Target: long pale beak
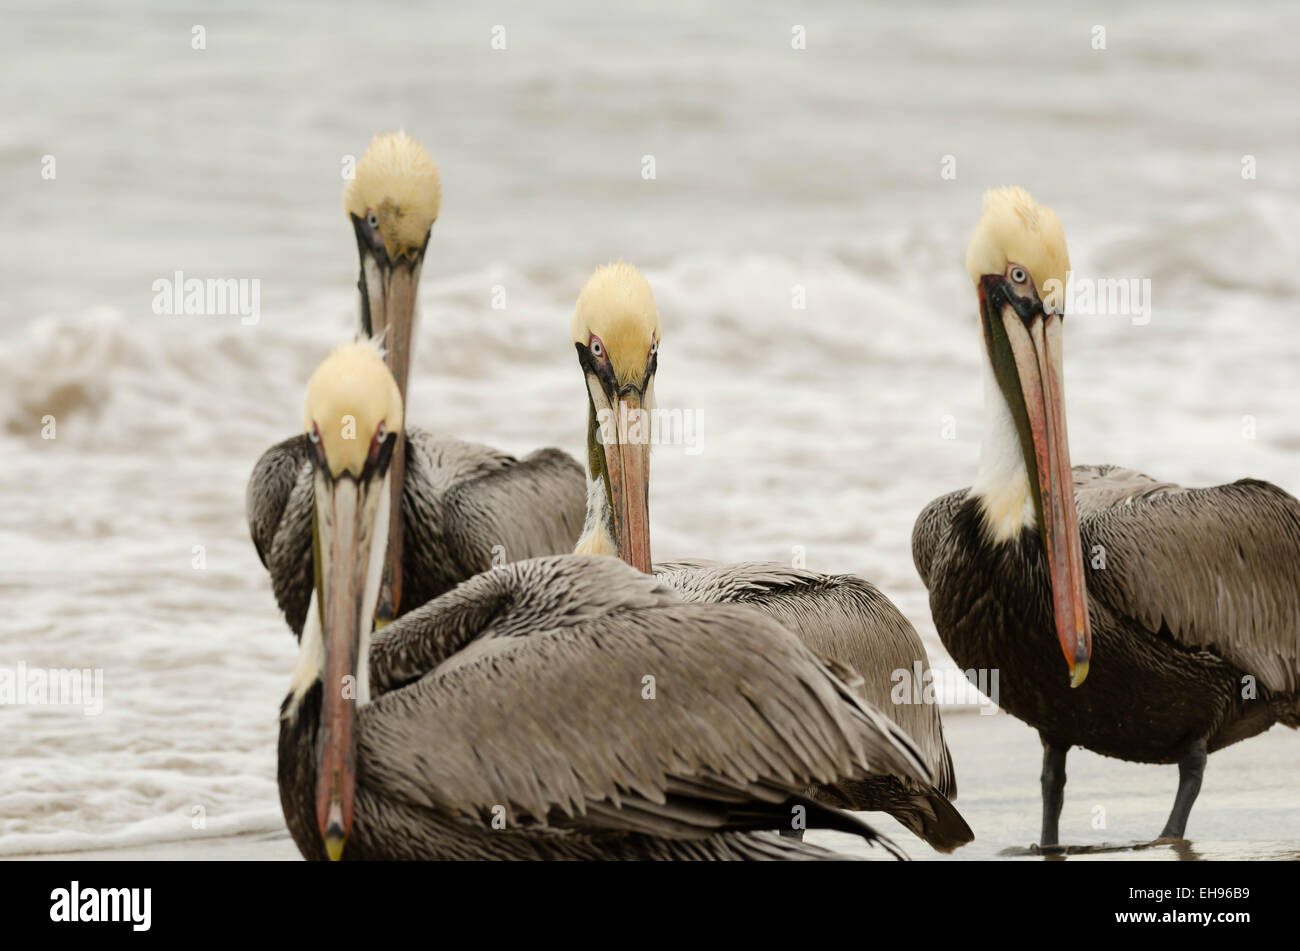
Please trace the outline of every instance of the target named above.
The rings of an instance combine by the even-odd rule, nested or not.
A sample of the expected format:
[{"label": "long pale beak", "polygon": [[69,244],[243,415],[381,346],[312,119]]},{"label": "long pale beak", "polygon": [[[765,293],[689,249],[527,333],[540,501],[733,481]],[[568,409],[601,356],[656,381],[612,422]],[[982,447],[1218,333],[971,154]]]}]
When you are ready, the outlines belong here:
[{"label": "long pale beak", "polygon": [[324,647],[322,718],[318,734],[319,769],[315,803],[318,826],[329,858],[336,862],[341,856],[353,822],[356,776],[356,703],[365,691],[366,670],[358,671],[363,631],[370,630],[374,586],[366,593],[379,497],[387,487],[373,485],[369,479],[360,482],[346,474],[333,481],[320,469],[316,474],[315,552]]},{"label": "long pale beak", "polygon": [[630,387],[625,387],[614,410],[616,416],[614,430],[614,440],[605,439],[604,449],[611,490],[611,507],[613,515],[615,539],[619,557],[639,571],[652,573],[649,534],[648,495],[650,424],[644,413],[642,392]]},{"label": "long pale beak", "polygon": [[[406,402],[415,314],[415,304],[422,265],[422,255],[410,255],[390,264],[386,256],[381,257],[362,246],[363,289],[366,298],[363,310],[363,330],[372,335],[382,335],[385,360],[397,383],[404,406]],[[400,606],[402,585],[403,527],[401,503],[405,472],[405,435],[399,432],[391,463],[391,493],[386,562],[375,616],[376,626],[382,627],[396,617]]]},{"label": "long pale beak", "polygon": [[1081,545],[1065,418],[1062,368],[1061,315],[1046,313],[1036,301],[1032,307],[1022,298],[1017,302],[1007,301],[1007,294],[989,293],[985,308],[994,310],[1006,335],[1024,404],[1037,478],[1039,523],[1048,560],[1056,633],[1069,667],[1072,687],[1080,686],[1088,674],[1091,650],[1091,639]]},{"label": "long pale beak", "polygon": [[415,317],[415,306],[422,265],[422,256],[411,258],[403,258],[392,265],[377,267],[378,288],[374,288],[367,273],[367,292],[370,299],[371,335],[382,334],[385,361],[393,375],[404,401],[406,397]]}]

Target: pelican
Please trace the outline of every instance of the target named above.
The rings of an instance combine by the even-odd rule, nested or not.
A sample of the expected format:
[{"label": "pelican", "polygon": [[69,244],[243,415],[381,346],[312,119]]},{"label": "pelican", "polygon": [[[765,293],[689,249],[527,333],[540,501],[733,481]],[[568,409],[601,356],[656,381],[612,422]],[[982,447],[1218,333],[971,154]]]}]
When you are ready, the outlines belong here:
[{"label": "pelican", "polygon": [[[416,428],[396,435],[390,482],[394,496],[389,508],[402,514],[386,523],[390,541],[376,623],[382,624],[501,561],[571,551],[582,523],[584,508],[583,474],[577,462],[558,449],[541,449],[520,460],[482,445],[446,438]],[[344,207],[357,237],[360,261],[360,334],[382,341],[385,358],[405,402],[418,281],[429,234],[440,208],[441,190],[437,166],[416,139],[400,132],[374,138],[344,190]],[[246,513],[258,555],[270,572],[276,599],[294,633],[301,633],[313,584],[311,463],[316,435],[306,432],[275,445],[258,460],[247,486]]]},{"label": "pelican", "polygon": [[[972,832],[949,800],[956,797],[956,778],[936,705],[895,702],[893,672],[929,665],[919,637],[900,611],[874,585],[852,575],[825,575],[770,563],[712,564],[698,561],[654,565],[653,572],[688,602],[741,603],[757,609],[791,631],[820,656],[857,670],[864,699],[884,712],[916,742],[937,782],[919,785],[905,777],[880,775],[817,792],[823,801],[845,808],[886,811],[939,851],[950,851],[974,838]],[[576,552],[620,557],[638,570],[652,572],[648,523],[649,423],[639,413],[652,410],[661,325],[650,285],[634,267],[622,262],[598,269],[581,291],[571,322],[571,332],[588,390],[588,500],[586,521]]]},{"label": "pelican", "polygon": [[[282,809],[295,843],[308,859],[757,859],[833,857],[824,850],[771,833],[803,811],[809,826],[849,832],[894,849],[858,818],[805,799],[801,787],[881,770],[922,784],[933,779],[907,735],[863,702],[789,632],[744,606],[685,604],[663,584],[611,558],[572,555],[526,560],[484,572],[379,630],[371,631],[382,571],[393,457],[403,413],[399,387],[371,343],[338,348],[311,376],[304,406],[304,432],[314,433],[311,462],[316,562],[313,599],[290,691],[282,706],[278,761]],[[336,422],[345,415],[354,418],[360,439],[340,439]]]},{"label": "pelican", "polygon": [[[382,339],[386,360],[405,405],[415,318],[415,303],[425,250],[441,205],[440,175],[436,164],[418,142],[401,131],[375,137],[344,188],[343,205],[355,231],[360,261],[359,278],[361,333]],[[404,519],[392,518],[388,525],[388,553],[375,620],[382,625],[397,616],[402,595]],[[392,510],[400,511],[406,470],[404,434],[398,432],[392,465]]]},{"label": "pelican", "polygon": [[1002,706],[1038,730],[1043,744],[1041,845],[1057,846],[1067,750],[1076,745],[1127,761],[1179,764],[1179,790],[1161,838],[1181,839],[1203,776],[1207,754],[1282,723],[1300,727],[1300,502],[1272,484],[1249,479],[1211,488],[1186,488],[1113,466],[1071,466],[1064,408],[1061,297],[1070,263],[1058,216],[1019,188],[990,190],[965,260],[977,293],[983,331],[986,416],[978,477],[973,486],[935,499],[920,515],[913,530],[914,564],[927,587],[936,628],[960,668],[999,668]]}]

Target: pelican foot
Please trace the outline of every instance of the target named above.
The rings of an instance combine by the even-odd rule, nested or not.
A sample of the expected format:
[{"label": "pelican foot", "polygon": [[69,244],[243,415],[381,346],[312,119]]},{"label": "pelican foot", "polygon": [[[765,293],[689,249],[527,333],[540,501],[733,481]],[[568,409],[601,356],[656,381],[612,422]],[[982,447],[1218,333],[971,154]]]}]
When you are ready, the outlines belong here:
[{"label": "pelican foot", "polygon": [[1000,851],[998,855],[1027,857],[1031,856],[1056,857],[1071,855],[1099,854],[1132,851],[1150,847],[1159,843],[1155,842],[1136,841],[1129,843],[1072,844],[1057,844],[1047,845],[1033,844],[1027,847],[1009,847]]},{"label": "pelican foot", "polygon": [[1182,844],[1190,844],[1191,841],[1181,836],[1162,835],[1150,841],[1134,846],[1135,849],[1143,849],[1160,846],[1169,845],[1175,846]]}]

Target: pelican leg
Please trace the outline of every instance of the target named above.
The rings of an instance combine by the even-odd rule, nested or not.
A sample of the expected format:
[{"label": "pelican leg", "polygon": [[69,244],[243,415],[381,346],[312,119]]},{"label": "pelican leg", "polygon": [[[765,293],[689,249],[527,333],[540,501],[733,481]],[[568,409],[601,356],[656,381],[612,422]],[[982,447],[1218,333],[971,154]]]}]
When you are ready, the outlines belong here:
[{"label": "pelican leg", "polygon": [[1040,847],[1056,846],[1059,840],[1058,830],[1059,818],[1063,805],[1063,794],[1066,781],[1065,762],[1069,747],[1060,747],[1052,744],[1043,737],[1044,756],[1040,779],[1041,783],[1043,805]]},{"label": "pelican leg", "polygon": [[1206,739],[1201,737],[1191,745],[1179,763],[1179,786],[1174,805],[1164,829],[1161,834],[1161,838],[1182,839],[1191,809],[1200,791],[1208,753]]}]

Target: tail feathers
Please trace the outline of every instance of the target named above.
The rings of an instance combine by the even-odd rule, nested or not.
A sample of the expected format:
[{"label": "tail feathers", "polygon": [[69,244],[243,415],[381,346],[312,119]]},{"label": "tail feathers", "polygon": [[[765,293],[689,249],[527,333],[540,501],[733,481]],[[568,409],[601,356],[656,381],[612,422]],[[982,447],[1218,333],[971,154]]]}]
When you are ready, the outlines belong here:
[{"label": "tail feathers", "polygon": [[[666,798],[660,803],[632,794],[623,795],[617,805],[608,800],[589,801],[584,815],[573,817],[553,809],[547,824],[562,828],[587,829],[592,818],[604,832],[615,830],[682,844],[693,841],[702,843],[712,839],[749,842],[754,833],[781,833],[797,842],[804,830],[830,830],[854,835],[874,845],[878,845],[896,859],[907,860],[907,856],[895,844],[858,816],[780,787],[755,782],[743,789],[726,785],[704,774],[688,777],[671,777]],[[756,841],[769,843],[763,848],[780,851],[782,843],[761,837]],[[820,851],[824,856],[835,857],[835,853]]]},{"label": "tail feathers", "polygon": [[[896,859],[907,860],[908,856],[888,838],[861,818],[851,813],[803,795],[792,795],[774,809],[770,806],[732,808],[727,811],[727,829],[779,831],[782,836],[800,838],[803,830],[829,830],[853,835],[882,848]],[[795,807],[803,808],[801,828],[794,825]]]},{"label": "tail feathers", "polygon": [[807,814],[807,828],[812,829],[824,829],[842,832],[858,836],[874,845],[878,844],[898,860],[907,860],[907,855],[890,840],[867,823],[851,813],[824,805],[814,800],[801,796],[793,796],[788,802],[804,806]]},{"label": "tail feathers", "polygon": [[1294,729],[1300,727],[1300,693],[1296,693],[1286,699],[1283,704],[1278,717],[1279,721],[1286,726]]},{"label": "tail feathers", "polygon": [[886,775],[840,783],[833,787],[818,787],[815,791],[816,799],[824,804],[852,810],[886,812],[937,851],[948,853],[974,840],[974,834],[954,805],[935,787]]},{"label": "tail feathers", "polygon": [[885,810],[902,824],[936,850],[948,854],[973,840],[975,836],[969,826],[953,804],[937,790],[916,793],[909,802]]},{"label": "tail feathers", "polygon": [[862,857],[842,854],[790,837],[773,835],[767,832],[754,833],[739,833],[725,837],[728,857],[754,861],[792,861],[824,860],[845,861],[859,861]]}]

